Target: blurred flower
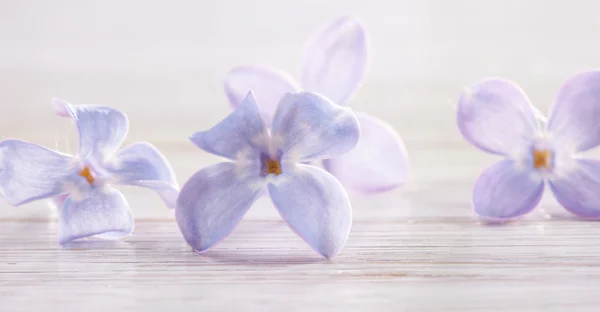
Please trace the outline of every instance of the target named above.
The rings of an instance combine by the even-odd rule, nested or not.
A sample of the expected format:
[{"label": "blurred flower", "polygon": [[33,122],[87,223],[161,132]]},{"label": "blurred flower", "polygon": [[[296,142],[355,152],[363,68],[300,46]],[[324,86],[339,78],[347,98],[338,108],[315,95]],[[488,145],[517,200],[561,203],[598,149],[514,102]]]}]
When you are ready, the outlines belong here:
[{"label": "blurred flower", "polygon": [[600,218],[600,161],[582,158],[576,154],[600,146],[600,71],[589,71],[574,76],[562,86],[551,108],[547,124],[544,119],[536,118],[536,113],[525,93],[514,83],[503,79],[488,79],[476,84],[465,91],[459,99],[457,117],[458,127],[465,138],[478,148],[489,153],[501,155],[507,158],[486,169],[476,181],[473,192],[472,202],[475,212],[484,219],[491,221],[515,219],[532,211],[540,202],[546,181],[561,205],[573,214],[585,218]]},{"label": "blurred flower", "polygon": [[128,132],[128,120],[123,113],[110,107],[90,106],[75,106],[58,99],[53,99],[53,106],[58,115],[71,118],[75,121],[79,134],[79,153],[75,156],[67,155],[50,150],[38,145],[15,139],[8,139],[0,142],[0,194],[12,205],[17,206],[41,199],[53,199],[59,206],[59,242],[63,244],[78,239],[93,236],[104,238],[118,238],[132,234],[134,227],[134,220],[128,204],[120,192],[112,188],[110,184],[121,184],[145,187],[155,189],[169,207],[173,207],[179,190],[172,169],[163,155],[154,147],[147,143],[135,143],[118,151]]},{"label": "blurred flower", "polygon": [[[346,105],[361,84],[365,74],[367,61],[367,43],[365,31],[359,22],[346,16],[337,20],[309,43],[302,63],[301,88],[290,75],[279,70],[265,67],[247,66],[233,69],[225,78],[225,90],[231,104],[235,107],[243,100],[248,90],[252,90],[256,95],[261,116],[266,123],[270,124],[278,103],[285,93],[297,91],[301,89],[318,93],[325,96],[338,105]],[[356,113],[361,129],[361,139],[355,149],[343,155],[324,160],[324,167],[341,181],[344,186],[357,193],[368,194],[391,190],[406,182],[408,171],[408,157],[403,143],[400,137],[392,127],[380,119],[365,113]]]},{"label": "blurred flower", "polygon": [[293,231],[316,251],[328,258],[335,256],[345,243],[350,230],[352,215],[350,201],[343,187],[335,177],[320,168],[302,163],[330,157],[344,153],[354,148],[359,139],[359,127],[356,117],[349,109],[334,105],[331,101],[319,95],[306,92],[285,94],[275,111],[270,134],[261,118],[253,93],[249,93],[233,113],[209,130],[195,133],[191,138],[192,143],[209,153],[227,158],[233,161],[219,163],[200,170],[185,183],[177,200],[176,218],[181,231],[188,243],[198,252],[207,250],[229,235],[266,187],[277,210]]}]

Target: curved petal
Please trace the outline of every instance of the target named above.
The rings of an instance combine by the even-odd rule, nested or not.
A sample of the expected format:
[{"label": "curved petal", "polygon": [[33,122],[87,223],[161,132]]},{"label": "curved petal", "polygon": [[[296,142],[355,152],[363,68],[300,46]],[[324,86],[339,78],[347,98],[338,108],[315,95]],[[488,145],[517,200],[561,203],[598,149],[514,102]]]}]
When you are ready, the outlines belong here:
[{"label": "curved petal", "polygon": [[198,252],[206,251],[230,234],[248,210],[260,195],[264,185],[257,176],[249,175],[236,164],[229,162],[225,162],[207,167],[195,173],[183,186],[178,198],[175,213],[180,230],[188,244]]},{"label": "curved petal", "polygon": [[350,151],[358,143],[360,132],[357,118],[350,109],[336,105],[326,98],[318,94],[307,92],[289,93],[282,100],[277,110],[273,121],[272,134],[273,140],[277,145],[279,152],[283,153],[285,158],[298,162],[304,162],[332,157]]},{"label": "curved petal", "polygon": [[349,17],[342,17],[334,22],[308,44],[302,64],[302,84],[305,90],[320,93],[339,105],[345,105],[360,85],[365,75],[368,51],[365,30],[359,22]]},{"label": "curved petal", "polygon": [[98,236],[114,239],[130,235],[134,229],[134,218],[124,197],[120,192],[109,187],[94,188],[85,198],[78,199],[73,196],[69,197],[60,211],[59,230],[59,243],[65,244],[78,239],[94,236]]},{"label": "curved petal", "polygon": [[19,140],[9,139],[0,142],[0,193],[11,205],[18,206],[36,200],[52,197],[62,193],[64,183],[71,178],[77,169],[73,157],[59,153],[38,145]]},{"label": "curved petal", "polygon": [[362,134],[357,146],[347,153],[324,161],[325,168],[337,178],[346,188],[358,193],[367,194],[382,192],[390,190],[400,186],[405,183],[408,175],[408,156],[402,140],[395,130],[389,125],[380,119],[364,113],[356,113]]},{"label": "curved petal", "polygon": [[255,159],[258,157],[257,150],[262,150],[268,139],[268,134],[264,123],[259,114],[257,105],[252,90],[247,95],[246,99],[240,104],[238,108],[218,124],[206,131],[197,132],[191,136],[190,140],[200,148],[207,152],[233,160],[240,159]]},{"label": "curved petal", "polygon": [[117,183],[145,187],[153,189],[158,192],[169,208],[174,208],[179,189],[173,170],[165,157],[151,144],[144,142],[137,142],[121,150],[107,163],[106,168],[112,175],[111,180]]},{"label": "curved petal", "polygon": [[268,186],[269,193],[274,204],[283,218],[295,233],[299,236],[317,252],[329,259],[333,258],[345,244],[350,231],[352,220],[352,211],[349,198],[340,182],[327,172],[314,166],[298,164],[294,171],[288,171],[276,177]]},{"label": "curved petal", "polygon": [[110,107],[98,106],[78,106],[72,105],[65,101],[53,98],[53,107],[59,116],[71,116],[76,123],[79,133],[79,156],[83,159],[92,161],[99,161],[117,151],[124,140],[128,131],[128,118],[120,111]]},{"label": "curved petal", "polygon": [[232,106],[236,108],[245,98],[249,91],[253,91],[258,105],[261,117],[267,125],[270,125],[274,114],[278,104],[285,94],[291,92],[298,92],[300,88],[294,79],[288,74],[280,70],[272,68],[255,66],[236,67],[228,73],[225,79],[224,84],[225,91]]},{"label": "curved petal", "polygon": [[576,152],[588,150],[600,145],[600,71],[596,70],[579,74],[568,80],[561,88],[550,110],[550,114],[548,122],[548,131],[554,140]]},{"label": "curved petal", "polygon": [[50,198],[49,200],[49,204],[52,208],[57,209],[61,209],[64,205],[69,196],[69,194],[68,193],[64,193]]},{"label": "curved petal", "polygon": [[563,175],[555,177],[549,180],[550,187],[553,192],[556,199],[565,209],[574,214],[581,217],[593,219],[600,219],[600,161],[588,159],[577,159],[574,167],[570,171]]},{"label": "curved petal", "polygon": [[514,219],[524,215],[530,212],[538,205],[543,193],[544,183],[541,178],[521,168],[512,160],[503,160],[487,168],[480,176],[476,182],[473,191],[472,202],[475,213],[487,220],[494,221],[498,221]]},{"label": "curved petal", "polygon": [[523,148],[529,146],[539,130],[539,127],[529,100],[525,93],[514,82],[493,78],[481,82],[465,90],[458,101],[457,123],[462,135],[475,146],[487,152],[501,155],[512,156],[521,152]]}]

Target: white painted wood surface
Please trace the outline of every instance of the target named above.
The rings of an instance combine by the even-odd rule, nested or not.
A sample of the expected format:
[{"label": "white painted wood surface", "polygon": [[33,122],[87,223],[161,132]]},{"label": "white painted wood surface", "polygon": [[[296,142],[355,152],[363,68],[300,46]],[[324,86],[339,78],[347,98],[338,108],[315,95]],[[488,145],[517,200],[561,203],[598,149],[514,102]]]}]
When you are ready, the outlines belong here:
[{"label": "white painted wood surface", "polygon": [[[214,249],[202,255],[194,253],[185,244],[169,211],[161,207],[159,199],[143,190],[129,190],[128,194],[134,210],[162,211],[165,216],[139,217],[134,236],[118,242],[86,241],[62,249],[56,242],[56,224],[50,210],[43,205],[15,209],[36,211],[36,215],[7,217],[0,222],[0,311],[128,311],[184,309],[203,311],[559,311],[597,311],[600,306],[600,241],[599,223],[574,220],[564,214],[550,196],[544,199],[541,208],[521,222],[500,226],[481,225],[470,216],[469,195],[472,182],[482,164],[469,159],[480,153],[472,148],[446,148],[443,159],[427,159],[426,154],[441,155],[431,147],[414,150],[415,170],[424,178],[413,182],[404,190],[369,198],[353,197],[355,221],[347,245],[337,257],[329,261],[320,258],[282,223],[267,199],[261,199],[233,234]],[[193,156],[181,152],[180,156],[194,164]],[[463,165],[452,164],[462,159]]]},{"label": "white painted wood surface", "polygon": [[192,252],[183,242],[174,223],[155,221],[139,222],[134,236],[122,242],[89,242],[77,244],[67,249],[58,247],[55,242],[56,229],[54,223],[30,222],[0,222],[0,311],[126,311],[190,309],[201,311],[530,311],[597,311],[600,301],[597,293],[600,274],[597,238],[600,234],[598,224],[567,221],[528,222],[502,227],[483,227],[465,218],[424,218],[416,220],[399,219],[379,222],[356,221],[347,246],[338,257],[331,261],[320,259],[280,222],[246,221],[220,246],[202,256]]}]

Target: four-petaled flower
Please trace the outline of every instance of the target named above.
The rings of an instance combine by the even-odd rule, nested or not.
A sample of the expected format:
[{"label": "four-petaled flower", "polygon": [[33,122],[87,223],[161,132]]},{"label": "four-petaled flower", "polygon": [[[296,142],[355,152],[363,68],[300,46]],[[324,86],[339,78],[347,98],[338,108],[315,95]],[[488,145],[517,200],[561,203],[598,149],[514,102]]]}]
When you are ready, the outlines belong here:
[{"label": "four-petaled flower", "polygon": [[507,158],[486,169],[477,180],[473,190],[472,203],[475,212],[484,219],[495,221],[515,219],[532,211],[540,202],[546,181],[558,202],[571,213],[584,218],[600,219],[600,161],[581,157],[576,154],[600,146],[600,71],[591,71],[576,75],[563,85],[550,109],[549,117],[544,127],[540,127],[536,114],[527,96],[515,83],[500,79],[488,79],[468,88],[461,96],[458,105],[457,120],[460,131],[467,140],[483,151],[504,156]]},{"label": "four-petaled flower", "polygon": [[131,234],[134,228],[134,218],[122,193],[109,186],[113,184],[123,184],[151,188],[158,192],[169,207],[174,207],[178,191],[178,186],[172,169],[163,155],[154,147],[146,142],[135,143],[119,151],[128,131],[128,120],[123,113],[110,107],[92,106],[76,106],[55,98],[52,105],[59,116],[70,117],[75,121],[79,134],[79,152],[75,157],[53,151],[38,145],[19,140],[9,139],[0,142],[0,194],[12,205],[16,206],[40,199],[54,199],[59,206],[59,242],[63,244],[78,239],[92,236],[115,239]]},{"label": "four-petaled flower", "polygon": [[183,235],[190,246],[199,252],[209,249],[232,232],[235,227],[266,187],[275,206],[282,217],[297,234],[316,251],[328,258],[335,256],[345,243],[351,227],[352,215],[350,201],[341,183],[333,176],[320,168],[302,163],[331,157],[347,152],[355,147],[359,139],[359,126],[355,115],[347,108],[337,106],[323,96],[306,92],[285,94],[274,114],[271,132],[268,131],[261,117],[253,94],[250,91],[234,112],[214,127],[206,131],[196,133],[190,138],[193,143],[207,152],[227,158],[234,162],[224,162],[204,168],[194,174],[183,186],[176,205],[176,219]]},{"label": "four-petaled flower", "polygon": [[[270,124],[280,99],[288,92],[295,92],[301,89],[323,95],[338,105],[346,105],[361,84],[366,71],[368,46],[365,31],[359,22],[349,17],[343,17],[334,22],[309,43],[302,65],[301,88],[291,76],[279,70],[265,67],[247,66],[233,69],[225,78],[225,90],[231,104],[235,107],[243,100],[250,89],[255,93],[260,112],[266,124]],[[408,158],[401,138],[392,127],[380,119],[365,113],[356,113],[361,129],[361,138],[356,148],[345,154],[323,161],[324,168],[338,178],[346,188],[356,193],[369,194],[391,190],[406,182],[408,171]]]}]

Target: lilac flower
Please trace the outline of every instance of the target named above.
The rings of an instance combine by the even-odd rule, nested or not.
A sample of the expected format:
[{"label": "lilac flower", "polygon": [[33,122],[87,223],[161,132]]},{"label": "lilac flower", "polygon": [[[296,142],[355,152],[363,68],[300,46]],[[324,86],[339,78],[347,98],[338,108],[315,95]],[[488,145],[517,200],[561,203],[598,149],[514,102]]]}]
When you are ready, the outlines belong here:
[{"label": "lilac flower", "polygon": [[12,205],[17,206],[41,199],[53,199],[60,205],[59,234],[59,242],[63,244],[78,239],[93,236],[104,238],[117,238],[130,235],[134,228],[133,216],[123,195],[110,184],[121,184],[145,187],[155,189],[169,207],[174,207],[178,191],[178,186],[171,168],[164,156],[149,143],[135,143],[118,151],[128,132],[128,120],[123,113],[110,107],[90,106],[75,106],[61,100],[53,99],[53,107],[60,116],[73,118],[77,126],[79,134],[79,151],[76,157],[53,151],[38,145],[15,139],[8,139],[0,142],[0,194]]},{"label": "lilac flower", "polygon": [[547,125],[541,126],[527,96],[515,83],[500,79],[487,79],[466,90],[460,97],[457,116],[458,126],[464,137],[481,150],[507,157],[485,170],[474,185],[472,201],[475,212],[480,216],[491,221],[500,221],[517,218],[532,211],[540,202],[546,181],[558,202],[571,213],[584,218],[600,218],[600,161],[580,157],[578,153],[600,146],[600,71],[590,71],[576,75],[563,85],[550,109]]},{"label": "lilac flower", "polygon": [[305,92],[284,95],[274,115],[270,133],[260,116],[254,96],[251,91],[233,113],[209,130],[195,133],[190,139],[193,143],[207,152],[227,158],[233,161],[219,163],[200,170],[185,183],[177,200],[176,218],[181,231],[188,243],[199,253],[212,247],[231,233],[235,227],[266,187],[275,206],[283,218],[293,230],[316,251],[329,259],[337,254],[347,239],[351,225],[351,207],[349,199],[341,183],[330,174],[320,168],[302,163],[342,154],[354,148],[359,139],[359,127],[356,117],[349,109],[337,106],[321,95]]},{"label": "lilac flower", "polygon": [[[367,43],[365,31],[359,22],[346,16],[333,23],[311,41],[303,59],[301,81],[303,90],[319,93],[339,105],[346,105],[361,84],[366,71],[367,57]],[[356,193],[369,194],[391,190],[406,182],[408,170],[408,159],[403,142],[391,126],[379,119],[366,113],[356,113],[361,129],[361,139],[356,148],[345,154],[324,161],[324,167],[335,176],[349,189]],[[244,99],[248,90],[252,90],[256,95],[261,115],[267,124],[271,123],[277,105],[285,93],[297,91],[301,89],[291,76],[279,70],[262,67],[248,66],[233,69],[225,79],[225,90],[231,104],[235,107]]]}]

